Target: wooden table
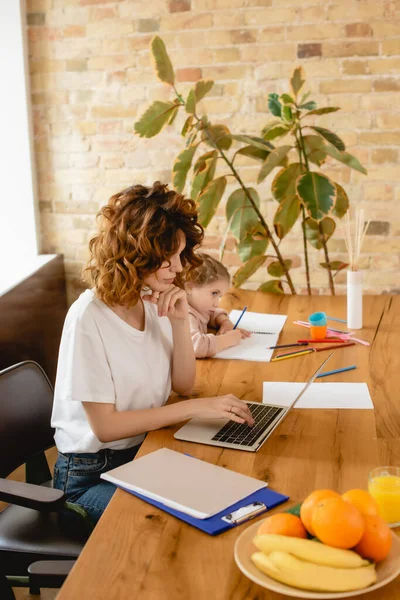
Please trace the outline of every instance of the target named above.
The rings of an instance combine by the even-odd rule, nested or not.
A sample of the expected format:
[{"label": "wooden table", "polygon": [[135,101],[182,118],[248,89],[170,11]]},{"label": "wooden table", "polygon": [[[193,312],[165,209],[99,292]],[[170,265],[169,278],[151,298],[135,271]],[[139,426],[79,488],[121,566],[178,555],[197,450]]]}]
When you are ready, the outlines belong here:
[{"label": "wooden table", "polygon": [[[286,506],[299,502],[315,488],[332,488],[342,493],[349,488],[366,487],[368,472],[378,465],[400,465],[400,354],[399,349],[400,315],[400,297],[368,296],[364,300],[364,329],[357,334],[371,343],[370,347],[359,345],[338,351],[329,364],[329,370],[356,363],[357,370],[330,377],[328,381],[367,382],[376,410],[294,410],[256,454],[182,442],[174,439],[173,434],[179,426],[169,427],[147,435],[138,457],[164,446],[266,481],[271,488],[291,496]],[[234,562],[233,551],[235,541],[245,525],[213,538],[118,489],[59,594],[58,600],[181,600],[282,600],[282,596],[259,587],[242,575]],[[262,400],[262,381],[306,381],[326,354],[317,354],[275,363],[211,360],[199,360],[195,395],[208,396],[231,392],[245,400]],[[305,320],[312,311],[325,310],[328,315],[346,318],[346,297],[276,297],[253,292],[235,290],[224,300],[227,308],[241,308],[246,304],[251,311],[287,314],[288,318],[280,339],[284,343],[304,337],[306,330],[292,324],[295,319]],[[400,578],[386,586],[375,592],[358,596],[362,600],[400,600]]]}]

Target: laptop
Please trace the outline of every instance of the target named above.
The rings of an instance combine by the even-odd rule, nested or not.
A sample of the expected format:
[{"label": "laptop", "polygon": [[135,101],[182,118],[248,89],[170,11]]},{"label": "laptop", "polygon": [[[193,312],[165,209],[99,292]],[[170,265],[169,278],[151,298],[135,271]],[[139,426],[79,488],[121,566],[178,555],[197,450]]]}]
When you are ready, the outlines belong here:
[{"label": "laptop", "polygon": [[193,418],[174,434],[175,439],[234,449],[256,452],[283,420],[310,386],[334,353],[333,350],[315,372],[298,395],[288,407],[283,407],[278,405],[253,402],[246,402],[255,421],[252,427],[246,424],[237,423],[226,418],[209,420],[207,419]]}]

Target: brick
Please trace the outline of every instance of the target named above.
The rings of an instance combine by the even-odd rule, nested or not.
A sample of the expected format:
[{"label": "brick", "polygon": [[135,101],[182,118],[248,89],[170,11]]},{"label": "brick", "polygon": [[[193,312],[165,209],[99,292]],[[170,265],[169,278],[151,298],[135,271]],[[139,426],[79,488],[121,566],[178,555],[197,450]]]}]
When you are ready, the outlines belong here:
[{"label": "brick", "polygon": [[324,22],[322,23],[287,27],[287,40],[292,40],[296,41],[305,40],[319,40],[340,38],[342,35],[342,27],[338,25]]},{"label": "brick", "polygon": [[214,27],[216,28],[220,27],[224,28],[241,27],[244,25],[244,17],[243,12],[235,10],[237,11],[231,11],[215,12],[213,15]]},{"label": "brick", "polygon": [[85,136],[89,135],[93,135],[97,132],[97,127],[96,122],[92,121],[79,121],[74,123],[74,130],[75,130]]},{"label": "brick", "polygon": [[241,30],[231,30],[231,37],[233,45],[242,44],[254,44],[256,41],[257,34],[256,30],[245,29]]},{"label": "brick", "polygon": [[[340,63],[335,59],[326,59],[322,56],[321,60],[309,61],[304,65],[304,68],[307,78],[321,77],[339,77],[341,74],[340,67]],[[291,65],[290,71],[287,77],[290,79],[293,70]]]},{"label": "brick", "polygon": [[71,167],[86,168],[92,168],[98,166],[99,162],[99,156],[95,154],[87,152],[88,153],[76,153],[71,156],[70,165]]},{"label": "brick", "polygon": [[291,22],[293,17],[293,13],[292,9],[288,8],[271,8],[267,10],[263,11],[257,10],[246,11],[244,14],[244,21],[246,25],[256,25],[257,27],[264,26],[269,26],[275,23],[282,23],[286,24]]},{"label": "brick", "polygon": [[382,95],[372,95],[366,96],[361,99],[361,105],[363,109],[372,110],[372,111],[379,110],[389,110],[393,108],[393,106],[397,106],[398,98],[397,94],[384,94]]},{"label": "brick", "polygon": [[160,20],[158,19],[139,19],[138,24],[138,31],[142,33],[154,32],[159,30],[160,28]]},{"label": "brick", "polygon": [[388,235],[390,232],[390,223],[387,221],[371,221],[369,224],[366,234],[367,235]]},{"label": "brick", "polygon": [[55,60],[49,59],[40,59],[36,60],[31,60],[29,63],[30,73],[32,74],[41,73],[60,72],[65,70],[65,65],[64,61]]},{"label": "brick", "polygon": [[90,21],[89,9],[85,7],[75,6],[62,6],[64,7],[54,8],[46,13],[46,21],[49,26],[58,27],[81,25],[87,25]]},{"label": "brick", "polygon": [[27,16],[27,24],[30,26],[40,26],[44,25],[46,21],[45,17],[45,13],[41,13],[39,12],[37,13],[28,13]]},{"label": "brick", "polygon": [[227,46],[231,45],[231,33],[227,30],[210,30],[204,32],[205,38],[205,43],[208,47],[223,46]]},{"label": "brick", "polygon": [[323,55],[327,57],[356,56],[373,56],[379,54],[379,43],[374,41],[359,41],[355,42],[325,42],[323,45]]},{"label": "brick", "polygon": [[97,22],[87,24],[87,37],[115,37],[122,36],[128,34],[133,33],[134,29],[134,22],[115,20],[105,20]]},{"label": "brick", "polygon": [[400,79],[386,78],[384,79],[378,79],[373,82],[373,87],[374,91],[378,92],[395,91],[400,91]]},{"label": "brick", "polygon": [[207,98],[202,101],[202,106],[204,110],[207,114],[230,114],[238,109],[238,102],[236,98],[231,98]]},{"label": "brick", "polygon": [[115,70],[127,69],[135,66],[136,62],[136,57],[132,54],[128,55],[125,54],[121,55],[113,55],[107,56],[93,57],[88,59],[88,69],[92,71],[93,70],[98,70],[102,71],[109,70]]},{"label": "brick", "polygon": [[387,58],[372,60],[368,61],[369,72],[373,74],[381,74],[400,73],[400,58]]},{"label": "brick", "polygon": [[328,6],[328,19],[331,20],[363,20],[363,18],[369,19],[382,17],[382,2],[371,2],[367,1],[347,2],[341,2],[335,5]]},{"label": "brick", "polygon": [[214,49],[214,63],[220,63],[239,62],[240,58],[240,53],[238,48],[231,47],[229,48]]},{"label": "brick", "polygon": [[200,29],[206,29],[212,27],[213,23],[213,19],[212,14],[208,13],[197,14],[189,13],[177,13],[161,18],[161,29],[166,31],[175,30]]},{"label": "brick", "polygon": [[248,0],[196,0],[196,10],[198,11],[211,10],[215,11],[235,8],[244,8],[247,4]]},{"label": "brick", "polygon": [[190,11],[191,9],[191,4],[190,0],[170,0],[168,4],[169,12],[173,13],[177,12],[181,12]]},{"label": "brick", "polygon": [[118,17],[117,10],[116,12],[116,7],[93,7],[90,12],[90,22],[105,20],[103,19],[114,19]]},{"label": "brick", "polygon": [[104,51],[101,53],[107,55],[112,54],[121,54],[125,53],[127,49],[126,40],[125,38],[119,39],[118,38],[114,39],[105,39],[102,44],[102,50]]},{"label": "brick", "polygon": [[385,183],[370,182],[364,186],[364,190],[363,192],[365,200],[371,200],[376,202],[378,198],[380,202],[387,202],[393,199],[394,195],[394,189],[392,185]]},{"label": "brick", "polygon": [[279,62],[287,60],[295,60],[296,56],[296,45],[293,43],[286,43],[282,44],[273,44],[265,46],[243,46],[241,49],[241,59],[245,62],[262,61],[262,62],[278,60]]},{"label": "brick", "polygon": [[377,113],[374,118],[374,123],[376,127],[383,129],[396,129],[394,128],[400,129],[400,113],[399,112],[395,113]]},{"label": "brick", "polygon": [[187,48],[184,53],[180,50],[169,51],[169,55],[173,64],[182,68],[185,67],[193,67],[194,64],[199,67],[203,65],[213,65],[214,61],[214,51],[208,48],[192,49]]},{"label": "brick", "polygon": [[365,79],[335,79],[337,80],[325,81],[320,82],[320,92],[324,94],[333,94],[346,92],[355,93],[365,93],[371,91],[372,85],[372,81]]},{"label": "brick", "polygon": [[52,0],[26,0],[26,12],[29,13],[46,12],[50,9],[52,4]]},{"label": "brick", "polygon": [[373,34],[373,29],[369,24],[365,23],[354,23],[345,25],[345,33],[347,37],[371,37]]},{"label": "brick", "polygon": [[84,60],[67,60],[66,63],[66,70],[69,71],[86,71],[87,69],[87,61],[86,59]]},{"label": "brick", "polygon": [[94,118],[124,118],[135,117],[137,113],[137,107],[129,107],[129,108],[122,106],[94,106],[91,110],[91,116]]},{"label": "brick", "polygon": [[387,145],[397,145],[399,142],[400,136],[399,132],[383,131],[379,131],[377,132],[361,132],[359,136],[359,142],[362,144]]},{"label": "brick", "polygon": [[382,49],[381,53],[383,56],[388,55],[396,55],[400,54],[400,39],[393,39],[389,40],[383,40],[382,45]]},{"label": "brick", "polygon": [[178,69],[176,72],[176,80],[179,82],[184,81],[188,81],[193,82],[198,80],[202,78],[202,69],[198,68],[187,68],[183,69]]},{"label": "brick", "polygon": [[322,47],[320,43],[308,43],[304,44],[299,44],[297,50],[297,58],[308,58],[316,56],[322,56]]},{"label": "brick", "polygon": [[277,26],[276,27],[264,28],[260,31],[258,41],[261,44],[267,44],[276,41],[284,41],[285,37],[285,28]]},{"label": "brick", "polygon": [[249,71],[248,67],[239,65],[234,65],[230,66],[226,66],[206,67],[202,69],[203,74],[203,78],[217,80],[243,79],[249,75]]},{"label": "brick", "polygon": [[388,148],[381,148],[372,150],[371,158],[372,162],[376,164],[380,164],[388,162],[392,162],[394,163],[398,161],[398,151],[394,149]]},{"label": "brick", "polygon": [[116,0],[78,0],[80,5],[85,6],[91,6],[99,4],[108,4],[110,3],[115,4]]},{"label": "brick", "polygon": [[367,74],[369,71],[369,65],[367,61],[353,60],[344,60],[343,63],[343,74],[354,75]]},{"label": "brick", "polygon": [[272,6],[273,2],[272,0],[247,0],[246,6],[263,7],[268,7]]},{"label": "brick", "polygon": [[111,154],[109,155],[103,155],[101,158],[101,166],[106,169],[117,169],[122,168],[125,164],[124,158],[122,156],[115,154]]},{"label": "brick", "polygon": [[387,38],[400,35],[400,23],[398,19],[388,20],[377,22],[375,20],[373,28],[374,30],[374,34],[378,39],[378,37]]},{"label": "brick", "polygon": [[303,7],[301,6],[296,10],[296,14],[300,22],[304,23],[305,22],[309,22],[313,23],[325,20],[325,6],[307,6]]},{"label": "brick", "polygon": [[91,90],[74,90],[76,91],[71,91],[69,98],[69,102],[73,104],[86,103],[87,103],[91,102],[94,94],[95,93]]}]

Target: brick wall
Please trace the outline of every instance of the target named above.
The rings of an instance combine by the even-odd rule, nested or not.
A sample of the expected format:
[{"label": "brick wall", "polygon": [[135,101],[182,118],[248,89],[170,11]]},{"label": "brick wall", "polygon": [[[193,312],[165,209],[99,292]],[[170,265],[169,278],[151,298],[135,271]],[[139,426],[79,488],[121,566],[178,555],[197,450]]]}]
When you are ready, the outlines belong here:
[{"label": "brick wall", "polygon": [[[169,88],[157,82],[150,61],[149,43],[154,33],[163,37],[176,70],[179,89],[185,93],[198,78],[213,78],[216,82],[211,96],[202,103],[213,121],[225,123],[236,132],[258,133],[272,117],[267,110],[267,93],[287,91],[287,82],[295,66],[302,65],[308,78],[308,87],[319,106],[332,105],[343,107],[341,112],[319,118],[318,125],[332,127],[368,170],[368,177],[331,163],[325,171],[346,189],[352,203],[358,203],[372,220],[362,256],[368,293],[398,292],[400,236],[400,169],[398,165],[400,142],[400,3],[396,0],[26,0],[36,160],[38,170],[43,252],[62,252],[65,257],[70,301],[74,299],[81,289],[79,273],[87,258],[87,243],[94,230],[94,215],[113,193],[135,182],[170,181],[170,167],[183,142],[174,126],[151,140],[143,140],[132,134],[134,122],[153,99],[169,98]],[[305,283],[301,252],[301,235],[297,226],[281,244],[282,252],[296,258],[292,277],[301,292]],[[207,231],[206,247],[216,255],[225,225],[223,206]],[[327,273],[317,265],[324,258],[311,248],[313,290],[328,291]],[[346,259],[340,227],[329,243],[331,260]],[[270,176],[259,188],[269,223],[277,205],[270,200]],[[259,167],[244,160],[240,166],[244,182],[254,185]],[[224,261],[233,273],[240,263],[230,239]],[[254,288],[266,278],[259,271],[248,286]],[[345,273],[337,276],[337,292],[344,292]]]}]

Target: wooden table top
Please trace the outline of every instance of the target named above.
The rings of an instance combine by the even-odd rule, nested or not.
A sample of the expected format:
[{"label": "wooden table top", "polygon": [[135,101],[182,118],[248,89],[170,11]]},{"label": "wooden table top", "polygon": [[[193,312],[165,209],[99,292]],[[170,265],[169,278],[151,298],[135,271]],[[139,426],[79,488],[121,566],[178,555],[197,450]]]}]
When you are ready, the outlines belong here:
[{"label": "wooden table top", "polygon": [[[291,496],[285,507],[299,502],[315,488],[331,488],[341,492],[351,488],[366,488],[368,472],[378,465],[400,465],[400,354],[399,350],[400,314],[400,297],[383,295],[364,297],[364,328],[356,335],[372,344],[368,347],[359,345],[338,351],[329,363],[329,370],[352,364],[358,365],[356,370],[330,377],[326,381],[367,382],[376,410],[293,410],[256,454],[174,440],[173,435],[180,425],[162,429],[148,435],[138,455],[142,456],[161,447],[167,447],[266,481],[272,489]],[[246,525],[235,528],[214,538],[182,522],[123,491],[118,489],[58,596],[58,600],[229,600],[281,600],[283,596],[264,589],[248,580],[236,566],[233,555],[235,541]],[[197,361],[197,377],[194,395],[208,396],[230,393],[247,400],[262,400],[262,381],[306,381],[318,366],[324,353],[273,363],[262,363],[208,359]],[[288,318],[280,338],[280,344],[303,338],[305,330],[293,324],[294,319],[307,320],[309,313],[323,309],[328,315],[346,318],[346,297],[273,296],[235,289],[224,300],[227,309],[248,307],[250,311],[287,314]],[[361,600],[395,600],[400,599],[400,578],[381,589],[357,597]]]}]

